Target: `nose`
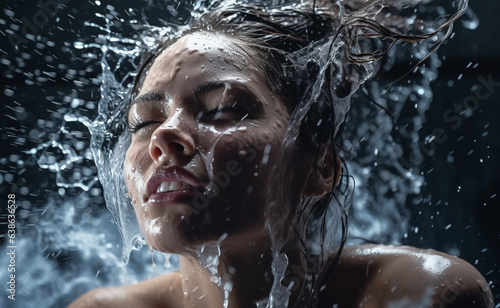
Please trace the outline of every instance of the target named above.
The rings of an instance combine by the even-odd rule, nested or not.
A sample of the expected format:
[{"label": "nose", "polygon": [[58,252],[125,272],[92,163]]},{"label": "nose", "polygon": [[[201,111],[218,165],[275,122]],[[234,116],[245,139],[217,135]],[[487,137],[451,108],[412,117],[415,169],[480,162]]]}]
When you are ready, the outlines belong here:
[{"label": "nose", "polygon": [[161,161],[165,159],[177,159],[194,155],[195,151],[195,143],[192,134],[192,129],[190,129],[188,123],[181,121],[181,117],[182,109],[178,108],[176,112],[157,128],[152,134],[149,149],[150,156],[155,161]]}]

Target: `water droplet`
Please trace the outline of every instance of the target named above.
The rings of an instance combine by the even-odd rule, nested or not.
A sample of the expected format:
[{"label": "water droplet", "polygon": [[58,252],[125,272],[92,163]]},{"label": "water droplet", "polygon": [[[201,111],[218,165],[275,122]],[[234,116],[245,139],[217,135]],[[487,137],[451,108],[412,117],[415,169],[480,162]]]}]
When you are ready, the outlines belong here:
[{"label": "water droplet", "polygon": [[[269,154],[271,150],[271,145],[269,144],[268,143],[265,147],[262,160],[262,164],[264,165],[268,163],[269,158]],[[257,176],[257,173],[254,175]]]}]

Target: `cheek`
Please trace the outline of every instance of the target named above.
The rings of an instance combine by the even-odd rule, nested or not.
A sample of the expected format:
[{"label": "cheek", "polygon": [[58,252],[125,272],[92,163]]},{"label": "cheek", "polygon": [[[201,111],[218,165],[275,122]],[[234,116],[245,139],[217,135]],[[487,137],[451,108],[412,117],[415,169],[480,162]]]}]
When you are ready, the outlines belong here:
[{"label": "cheek", "polygon": [[145,154],[148,151],[139,151],[131,147],[127,151],[124,163],[124,174],[126,186],[130,196],[132,200],[133,205],[135,206],[142,201],[141,195],[143,195],[142,189],[143,189],[145,181],[145,172],[148,165],[149,155]]},{"label": "cheek", "polygon": [[150,213],[148,213],[147,208],[142,205],[146,202],[145,198],[144,189],[145,178],[144,173],[146,167],[145,162],[148,158],[143,155],[144,151],[140,151],[131,146],[126,153],[124,164],[124,173],[125,181],[129,196],[135,212],[138,223],[142,232],[149,242],[149,231],[158,229],[151,226],[152,222],[150,218]]},{"label": "cheek", "polygon": [[268,186],[269,177],[278,163],[283,155],[281,144],[283,134],[276,134],[274,129],[266,127],[260,127],[257,129],[250,129],[246,132],[239,132],[226,135],[218,140],[217,144],[213,149],[212,155],[213,159],[208,161],[213,168],[213,176],[216,177],[218,173],[230,174],[231,184],[236,192],[236,189],[233,185],[240,186],[246,186],[237,189],[240,193],[241,190],[246,191],[254,189],[260,189],[264,186]]},{"label": "cheek", "polygon": [[217,144],[213,147],[213,165],[219,165],[224,162],[233,161],[237,161],[239,164],[246,165],[250,164],[257,165],[261,162],[262,155],[267,143],[254,133],[243,133],[239,132],[224,136],[218,140]]}]

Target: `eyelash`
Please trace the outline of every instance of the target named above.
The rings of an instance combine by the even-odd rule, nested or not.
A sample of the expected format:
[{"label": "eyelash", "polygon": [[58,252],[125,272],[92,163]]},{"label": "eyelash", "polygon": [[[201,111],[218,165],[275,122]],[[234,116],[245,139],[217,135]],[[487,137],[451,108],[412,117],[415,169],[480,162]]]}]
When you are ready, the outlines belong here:
[{"label": "eyelash", "polygon": [[149,125],[155,124],[160,122],[154,121],[145,121],[147,122],[143,122],[135,124],[129,123],[129,129],[132,134],[136,133],[141,129]]}]

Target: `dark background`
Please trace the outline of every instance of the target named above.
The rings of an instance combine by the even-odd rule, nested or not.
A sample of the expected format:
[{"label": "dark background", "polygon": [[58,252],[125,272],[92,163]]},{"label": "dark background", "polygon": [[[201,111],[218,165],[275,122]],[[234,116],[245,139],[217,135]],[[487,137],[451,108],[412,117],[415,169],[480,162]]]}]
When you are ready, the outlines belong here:
[{"label": "dark background", "polygon": [[[412,213],[410,233],[404,243],[443,251],[458,255],[474,265],[490,283],[497,302],[500,302],[500,162],[500,86],[493,87],[488,99],[481,100],[477,109],[460,113],[460,123],[447,121],[443,116],[456,105],[463,105],[466,98],[474,93],[475,87],[481,85],[480,78],[500,82],[500,23],[496,12],[500,12],[500,2],[496,0],[483,0],[469,3],[481,22],[475,31],[467,30],[458,21],[453,39],[444,44],[439,51],[443,64],[439,70],[438,80],[433,83],[434,102],[427,114],[427,121],[419,132],[422,140],[436,129],[442,129],[447,140],[435,145],[434,151],[426,154],[420,167],[426,179],[419,204],[407,204]],[[35,39],[21,44],[17,53],[6,35],[9,28],[15,33],[21,33],[22,16],[32,17],[40,8],[28,1],[2,1],[0,42],[2,91],[1,97],[0,172],[1,176],[0,187],[1,200],[7,200],[7,193],[16,193],[23,211],[18,213],[20,221],[41,212],[49,195],[56,190],[54,173],[39,170],[36,166],[36,158],[25,152],[56,133],[62,117],[69,110],[72,99],[76,97],[92,103],[80,106],[81,114],[91,117],[96,116],[96,103],[99,98],[99,67],[94,64],[97,60],[76,55],[72,42],[97,34],[83,25],[84,21],[93,19],[96,11],[104,12],[105,2],[98,10],[91,2],[71,0],[41,27],[37,28]],[[95,191],[92,207],[99,211],[104,209],[101,196]],[[67,189],[65,194],[80,193],[77,189]],[[52,123],[38,121],[52,117]]]},{"label": "dark background", "polygon": [[[484,1],[471,1],[470,5],[480,21],[479,27],[473,31],[464,29],[458,22],[456,28],[456,35],[440,49],[439,53],[445,57],[437,80],[433,85],[435,98],[427,115],[427,121],[420,132],[422,139],[429,135],[436,129],[442,129],[447,138],[444,142],[435,145],[435,153],[426,156],[422,168],[427,182],[422,195],[428,194],[430,201],[417,206],[409,205],[412,210],[411,223],[415,226],[420,226],[418,233],[410,232],[406,243],[413,245],[432,248],[459,255],[479,269],[488,282],[495,283],[491,287],[498,305],[500,301],[500,202],[500,65],[500,23],[495,14],[500,8],[500,2],[491,0]],[[480,101],[479,107],[474,112],[466,111],[460,116],[460,121],[445,120],[444,116],[449,109],[454,110],[454,105],[468,104],[467,96],[474,96],[475,88],[482,84],[480,78],[493,80],[498,84],[492,90],[489,97]],[[451,80],[453,85],[449,86]]]}]

